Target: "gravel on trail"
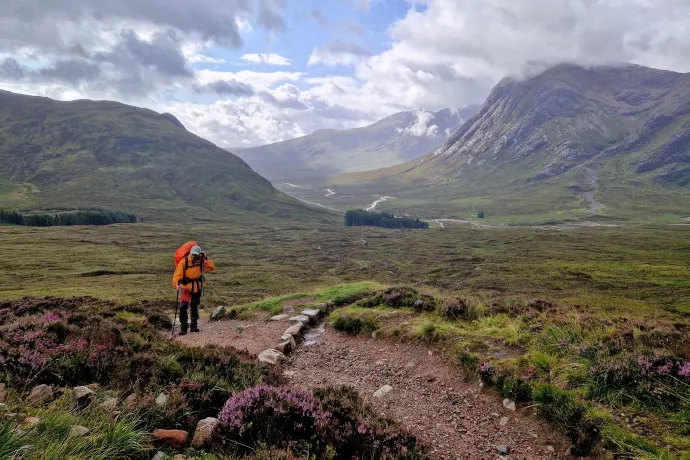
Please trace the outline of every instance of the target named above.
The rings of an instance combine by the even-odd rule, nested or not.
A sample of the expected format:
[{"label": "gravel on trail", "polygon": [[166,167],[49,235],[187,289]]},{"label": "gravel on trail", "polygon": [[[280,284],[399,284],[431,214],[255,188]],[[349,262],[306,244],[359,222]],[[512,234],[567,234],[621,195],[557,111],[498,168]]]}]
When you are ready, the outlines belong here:
[{"label": "gravel on trail", "polygon": [[[534,409],[518,408],[517,413],[506,409],[496,393],[481,387],[478,379],[468,380],[434,349],[421,345],[395,343],[385,340],[346,336],[328,329],[315,345],[301,346],[289,357],[284,366],[285,373],[295,386],[306,389],[329,385],[345,385],[354,387],[380,414],[397,420],[429,446],[431,459],[558,459],[573,458],[568,454],[570,443],[564,436],[533,415]],[[509,455],[504,451],[507,445]]]}]

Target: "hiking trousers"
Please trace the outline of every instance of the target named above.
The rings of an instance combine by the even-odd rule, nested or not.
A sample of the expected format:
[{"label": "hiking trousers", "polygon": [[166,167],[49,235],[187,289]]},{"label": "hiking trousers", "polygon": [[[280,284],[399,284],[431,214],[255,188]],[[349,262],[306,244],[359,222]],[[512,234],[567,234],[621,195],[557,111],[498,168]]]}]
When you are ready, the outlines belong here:
[{"label": "hiking trousers", "polygon": [[181,331],[187,332],[189,326],[188,321],[188,310],[191,306],[191,328],[194,329],[198,327],[199,309],[201,298],[201,292],[191,294],[191,300],[185,300],[181,301],[179,306],[180,310],[179,314],[180,318]]}]

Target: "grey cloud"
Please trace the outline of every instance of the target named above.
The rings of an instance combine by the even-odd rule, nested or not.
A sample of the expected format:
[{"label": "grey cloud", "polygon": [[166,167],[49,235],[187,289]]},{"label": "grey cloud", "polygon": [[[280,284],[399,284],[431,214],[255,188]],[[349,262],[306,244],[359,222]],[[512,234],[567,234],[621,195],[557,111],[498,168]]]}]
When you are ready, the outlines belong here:
[{"label": "grey cloud", "polygon": [[[0,19],[0,40],[20,37],[36,43],[45,42],[46,32],[49,38],[59,34],[60,28],[56,26],[61,23],[74,24],[90,21],[107,24],[121,20],[132,20],[152,23],[164,27],[174,28],[184,33],[200,34],[203,38],[238,47],[242,45],[235,18],[238,13],[249,12],[253,9],[252,0],[197,0],[193,2],[161,0],[121,0],[113,1],[91,0],[4,0],[10,4],[3,7],[3,13]],[[42,25],[41,29],[34,28]]]},{"label": "grey cloud", "polygon": [[72,83],[82,81],[90,81],[99,77],[101,73],[100,68],[95,64],[87,62],[75,60],[61,60],[48,67],[40,69],[34,73],[38,79],[57,80]]},{"label": "grey cloud", "polygon": [[19,64],[17,60],[13,58],[6,58],[0,62],[0,78],[5,78],[11,80],[20,80],[24,78],[25,74],[25,68]]},{"label": "grey cloud", "polygon": [[178,76],[191,76],[191,72],[186,66],[186,61],[181,51],[179,40],[173,32],[169,32],[165,34],[156,34],[150,42],[141,41],[133,32],[128,32],[124,34],[123,41],[118,49],[129,54],[135,60],[146,66],[150,66],[156,69],[161,73],[165,75]]},{"label": "grey cloud", "polygon": [[252,96],[255,92],[254,90],[250,85],[234,80],[227,81],[221,80],[204,85],[196,85],[194,88],[196,92],[212,92],[222,96],[230,96],[228,95],[245,97]]},{"label": "grey cloud", "polygon": [[339,41],[334,41],[319,49],[325,52],[336,54],[348,54],[361,57],[368,57],[372,55],[370,51],[358,45],[352,43],[348,43]]},{"label": "grey cloud", "polygon": [[284,100],[280,100],[275,97],[271,94],[267,92],[263,92],[258,95],[262,100],[276,107],[284,109],[303,110],[307,110],[308,106],[303,103],[296,98],[291,98]]},{"label": "grey cloud", "polygon": [[285,23],[283,17],[275,10],[284,8],[285,4],[283,0],[259,0],[259,23],[265,28],[269,30],[276,30],[281,32],[285,30]]}]

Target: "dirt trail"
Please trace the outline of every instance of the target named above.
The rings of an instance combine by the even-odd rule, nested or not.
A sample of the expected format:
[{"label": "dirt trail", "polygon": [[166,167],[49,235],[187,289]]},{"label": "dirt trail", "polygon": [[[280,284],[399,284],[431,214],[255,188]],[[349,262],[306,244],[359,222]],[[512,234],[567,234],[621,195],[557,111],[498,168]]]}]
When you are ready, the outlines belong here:
[{"label": "dirt trail", "polygon": [[598,172],[590,168],[584,168],[588,175],[588,179],[589,185],[593,187],[593,190],[588,192],[583,192],[583,196],[587,201],[589,205],[589,214],[593,215],[599,210],[604,208],[605,205],[595,200],[595,196],[598,191],[598,183],[599,177]]},{"label": "dirt trail", "polygon": [[[443,358],[425,347],[367,339],[347,337],[327,329],[315,345],[301,346],[288,360],[285,366],[286,372],[296,386],[307,389],[327,385],[351,385],[380,412],[401,422],[430,446],[432,459],[493,459],[502,458],[493,446],[505,445],[510,447],[510,459],[570,458],[566,454],[570,444],[564,437],[530,414],[531,409],[514,412],[504,408],[501,399],[494,393],[481,388],[478,381],[466,382],[457,369],[446,363]],[[381,398],[375,398],[372,394],[385,385],[393,386],[393,391]]]},{"label": "dirt trail", "polygon": [[252,354],[257,355],[264,350],[276,347],[278,339],[290,325],[289,320],[279,321],[267,321],[260,319],[250,321],[232,320],[210,321],[207,316],[203,315],[199,322],[200,333],[190,333],[184,336],[176,336],[176,340],[188,346],[195,346],[216,345],[229,346],[241,351],[247,351]]}]

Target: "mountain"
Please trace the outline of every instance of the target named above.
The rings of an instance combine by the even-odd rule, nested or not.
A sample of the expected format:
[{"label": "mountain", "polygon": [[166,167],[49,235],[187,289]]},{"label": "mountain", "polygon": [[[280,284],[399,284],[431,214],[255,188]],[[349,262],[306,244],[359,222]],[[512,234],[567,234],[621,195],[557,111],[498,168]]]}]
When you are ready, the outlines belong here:
[{"label": "mountain", "polygon": [[26,96],[0,90],[0,208],[27,210],[54,210],[96,208],[134,212],[147,219],[170,218],[183,219],[193,217],[218,219],[252,210],[266,214],[289,215],[307,212],[300,203],[274,189],[268,181],[253,171],[244,161],[207,141],[189,133],[174,116],[113,102],[84,100],[71,102],[59,102],[47,98]]},{"label": "mountain", "polygon": [[532,214],[546,220],[593,217],[625,219],[642,215],[674,218],[690,214],[690,104],[690,75],[632,65],[590,67],[562,64],[526,80],[504,79],[495,87],[479,112],[471,118],[441,146],[421,158],[393,168],[363,175],[340,178],[340,183],[364,182],[386,184],[387,191],[396,190],[403,196],[418,199],[420,210],[425,202],[445,202],[435,210],[468,213],[482,207],[486,214],[498,217]]},{"label": "mountain", "polygon": [[478,106],[468,106],[460,110],[445,109],[435,113],[422,111],[404,112],[395,114],[367,127],[347,130],[319,130],[307,136],[269,145],[245,149],[236,149],[232,151],[242,158],[255,170],[271,180],[293,180],[319,178],[346,172],[371,170],[396,165],[418,157],[435,148],[448,138],[463,122],[478,110]]}]

